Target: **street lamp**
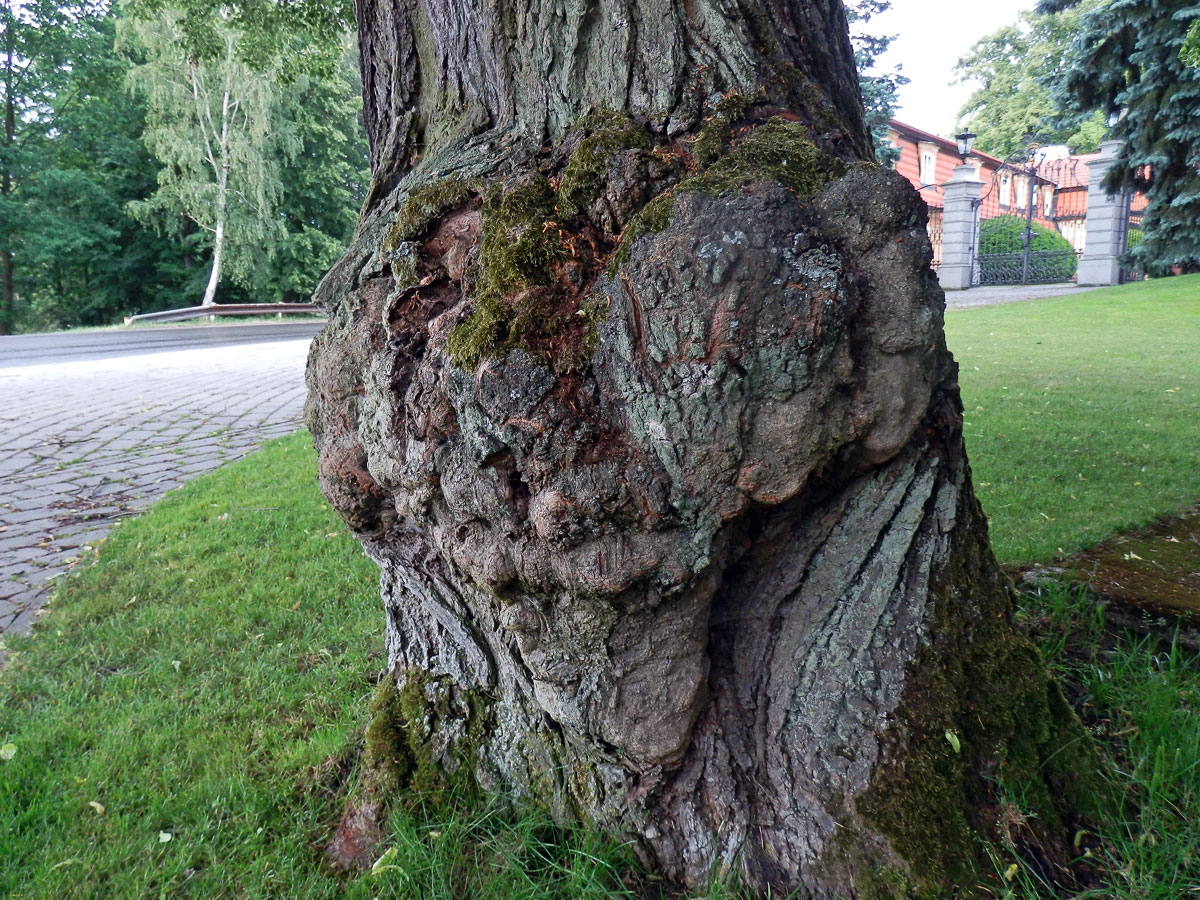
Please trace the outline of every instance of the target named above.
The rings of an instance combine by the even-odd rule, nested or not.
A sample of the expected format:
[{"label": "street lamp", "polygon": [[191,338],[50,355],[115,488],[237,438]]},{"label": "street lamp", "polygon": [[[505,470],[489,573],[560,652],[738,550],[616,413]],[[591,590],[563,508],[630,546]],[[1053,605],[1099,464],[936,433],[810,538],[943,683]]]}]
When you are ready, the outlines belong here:
[{"label": "street lamp", "polygon": [[968,131],[965,131],[955,136],[957,144],[957,151],[963,164],[966,164],[967,157],[971,152],[974,141],[977,135]]}]

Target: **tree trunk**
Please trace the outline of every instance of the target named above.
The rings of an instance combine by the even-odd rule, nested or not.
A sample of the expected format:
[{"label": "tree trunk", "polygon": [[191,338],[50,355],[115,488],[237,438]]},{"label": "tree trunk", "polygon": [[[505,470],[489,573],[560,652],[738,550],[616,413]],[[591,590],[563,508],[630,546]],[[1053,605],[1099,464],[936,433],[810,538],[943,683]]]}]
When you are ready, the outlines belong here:
[{"label": "tree trunk", "polygon": [[[217,185],[215,204],[215,225],[213,231],[213,260],[210,275],[202,301],[202,306],[214,305],[219,281],[226,234],[228,199],[228,188],[231,165],[230,148],[232,69],[234,58],[232,37],[226,38],[225,78],[222,96],[220,131],[213,135],[212,142],[216,152],[215,158],[210,154]],[[197,110],[203,126],[205,110]]]},{"label": "tree trunk", "polygon": [[319,451],[321,487],[381,567],[391,674],[378,698],[363,771],[372,783],[349,807],[331,851],[342,865],[370,861],[386,793],[465,778],[632,841],[653,867],[690,887],[731,869],[752,888],[819,898],[971,894],[991,868],[985,852],[998,821],[1022,823],[1004,833],[1052,881],[1069,881],[1070,824],[1086,805],[1092,747],[1032,648],[1012,627],[1013,593],[991,554],[964,452],[955,365],[942,339],[943,296],[931,272],[924,205],[901,177],[873,165],[840,1],[363,0],[358,11],[373,182],[352,247],[317,290],[331,317],[310,353],[308,421]]}]

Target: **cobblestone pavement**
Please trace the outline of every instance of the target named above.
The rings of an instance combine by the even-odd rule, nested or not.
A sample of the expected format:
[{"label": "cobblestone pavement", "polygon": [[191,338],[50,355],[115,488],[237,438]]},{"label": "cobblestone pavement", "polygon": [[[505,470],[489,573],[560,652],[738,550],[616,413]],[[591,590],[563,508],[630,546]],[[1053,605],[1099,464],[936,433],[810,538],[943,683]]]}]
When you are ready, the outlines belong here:
[{"label": "cobblestone pavement", "polygon": [[62,573],[119,519],[132,514],[189,479],[249,453],[267,439],[299,428],[304,396],[303,371],[311,329],[293,339],[226,347],[143,353],[137,355],[0,368],[0,576],[0,632],[29,630],[48,594],[50,580]]}]

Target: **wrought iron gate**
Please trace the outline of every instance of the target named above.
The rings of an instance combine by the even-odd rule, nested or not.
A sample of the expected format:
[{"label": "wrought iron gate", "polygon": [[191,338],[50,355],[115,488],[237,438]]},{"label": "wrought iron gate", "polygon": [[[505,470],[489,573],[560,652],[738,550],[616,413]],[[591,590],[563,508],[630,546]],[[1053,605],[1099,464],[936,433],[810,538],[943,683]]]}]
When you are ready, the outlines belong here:
[{"label": "wrought iron gate", "polygon": [[[1144,236],[1143,225],[1143,215],[1146,202],[1144,195],[1131,193],[1127,199],[1125,208],[1123,249],[1126,253],[1136,248],[1141,242]],[[1145,276],[1135,267],[1122,265],[1120,275],[1122,283],[1140,280]]]},{"label": "wrought iron gate", "polygon": [[1056,183],[1038,174],[1036,169],[1006,164],[995,171],[980,204],[980,224],[974,276],[974,283],[984,285],[1058,283],[1074,280],[1078,265],[1078,251],[1059,231],[1056,224]]}]

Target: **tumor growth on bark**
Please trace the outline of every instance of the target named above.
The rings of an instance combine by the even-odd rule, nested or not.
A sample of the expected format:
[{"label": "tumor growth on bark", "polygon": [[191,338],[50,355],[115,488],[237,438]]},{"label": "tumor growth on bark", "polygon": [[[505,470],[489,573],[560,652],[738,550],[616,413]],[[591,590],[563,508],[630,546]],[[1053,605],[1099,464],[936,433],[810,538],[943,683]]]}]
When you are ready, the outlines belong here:
[{"label": "tumor growth on bark", "polygon": [[310,353],[308,422],[318,445],[322,489],[381,567],[390,672],[376,699],[360,783],[330,851],[341,865],[370,863],[387,803],[411,789],[467,782],[631,841],[651,867],[689,887],[729,870],[753,889],[815,898],[972,896],[990,869],[989,844],[1021,852],[1049,883],[1070,883],[1073,828],[1088,808],[1092,745],[1032,648],[1012,627],[1013,596],[991,553],[964,452],[955,365],[942,338],[943,297],[930,270],[924,206],[904,180],[870,162],[841,0],[361,0],[358,13],[373,183],[352,248],[317,291],[331,318]]}]

